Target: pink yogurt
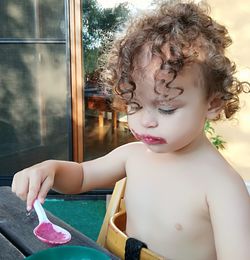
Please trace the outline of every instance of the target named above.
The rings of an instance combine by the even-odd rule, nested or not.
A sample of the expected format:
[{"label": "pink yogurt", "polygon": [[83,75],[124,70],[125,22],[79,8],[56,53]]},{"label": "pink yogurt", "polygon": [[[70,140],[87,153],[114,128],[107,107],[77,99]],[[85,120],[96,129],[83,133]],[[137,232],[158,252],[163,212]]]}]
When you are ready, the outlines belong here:
[{"label": "pink yogurt", "polygon": [[36,235],[44,241],[48,242],[49,243],[65,243],[66,235],[63,233],[59,231],[55,230],[52,224],[47,222],[42,222],[38,227],[35,232]]}]

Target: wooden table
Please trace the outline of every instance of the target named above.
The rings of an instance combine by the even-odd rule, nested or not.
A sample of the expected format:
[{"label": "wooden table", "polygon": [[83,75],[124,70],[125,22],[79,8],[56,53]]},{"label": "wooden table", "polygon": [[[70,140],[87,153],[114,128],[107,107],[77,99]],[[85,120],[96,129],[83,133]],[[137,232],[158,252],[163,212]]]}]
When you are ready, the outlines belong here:
[{"label": "wooden table", "polygon": [[111,112],[112,114],[112,126],[115,130],[116,129],[118,125],[117,126],[118,119],[117,112],[111,108],[111,106],[108,102],[105,96],[101,95],[92,95],[90,96],[85,96],[85,101],[87,105],[87,108],[91,110],[95,110],[98,111],[98,115],[99,127],[101,127],[101,129],[104,125],[104,113],[107,112]]},{"label": "wooden table", "polygon": [[[28,217],[26,214],[26,204],[13,193],[11,192],[11,188],[3,185],[0,189],[0,260],[17,260],[22,259],[38,251],[52,247],[37,239],[33,234],[33,230],[38,224],[38,219],[34,209]],[[91,247],[103,252],[111,257],[109,259],[119,259],[105,249],[100,247],[97,243],[87,237],[75,229],[47,211],[48,218],[54,223],[66,229],[71,233],[72,237],[71,241],[65,245],[78,245]]]}]

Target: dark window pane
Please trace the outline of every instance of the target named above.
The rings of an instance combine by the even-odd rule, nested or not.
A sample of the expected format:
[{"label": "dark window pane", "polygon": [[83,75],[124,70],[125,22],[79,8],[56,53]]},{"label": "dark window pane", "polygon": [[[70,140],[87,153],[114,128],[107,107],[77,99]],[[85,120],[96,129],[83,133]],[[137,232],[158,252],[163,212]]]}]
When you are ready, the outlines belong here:
[{"label": "dark window pane", "polygon": [[65,25],[67,21],[65,6],[66,1],[58,0],[51,1],[43,0],[0,0],[0,7],[0,90],[0,177],[7,176],[11,177],[15,172],[33,164],[50,158],[68,160],[72,157],[70,93],[68,76],[69,60],[67,29]]},{"label": "dark window pane", "polygon": [[65,10],[64,9],[64,1],[60,0],[40,0],[39,3],[39,11],[38,9],[39,15],[38,14],[39,20],[39,25],[40,23],[39,32],[39,37],[44,38],[65,38],[65,29],[66,29],[64,17]]},{"label": "dark window pane", "polygon": [[23,38],[21,39],[30,38],[54,38],[65,39],[65,5],[63,0],[52,0],[54,1],[46,0],[0,0],[0,38]]},{"label": "dark window pane", "polygon": [[0,3],[0,38],[30,38],[35,36],[35,22],[34,1],[28,0],[1,0]]},{"label": "dark window pane", "polygon": [[[0,56],[1,85],[0,102],[1,106],[0,115],[0,168],[5,165],[6,157],[14,159],[14,157],[19,158],[13,165],[6,165],[7,169],[2,172],[9,173],[18,168],[47,158],[51,158],[69,159],[69,130],[67,125],[69,118],[69,114],[67,102],[68,95],[66,65],[65,44],[2,44]],[[29,157],[23,157],[23,153],[29,155]]]}]

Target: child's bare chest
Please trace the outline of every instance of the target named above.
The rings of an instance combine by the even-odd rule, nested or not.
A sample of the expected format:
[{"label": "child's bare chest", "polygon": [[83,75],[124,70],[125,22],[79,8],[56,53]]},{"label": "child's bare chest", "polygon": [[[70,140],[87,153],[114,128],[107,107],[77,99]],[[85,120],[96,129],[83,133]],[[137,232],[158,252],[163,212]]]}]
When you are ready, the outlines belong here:
[{"label": "child's bare chest", "polygon": [[[159,167],[156,172],[150,166],[146,167],[144,165],[136,168],[145,171],[134,174],[128,173],[126,192],[125,199],[127,211],[127,233],[131,236],[135,236],[146,243],[156,251],[175,259],[181,259],[180,254],[185,253],[187,259],[189,253],[192,260],[201,257],[199,250],[207,253],[212,260],[211,255],[214,250],[213,234],[206,201],[205,192],[201,182],[195,179],[194,174],[188,174],[188,168],[185,174],[169,174],[168,169],[164,170]],[[207,259],[203,255],[203,259]]]},{"label": "child's bare chest", "polygon": [[[187,234],[194,233],[198,222],[206,222],[209,220],[208,211],[205,198],[205,194],[201,191],[194,185],[181,183],[172,181],[168,184],[161,183],[157,185],[153,180],[146,181],[146,179],[142,180],[135,185],[130,183],[129,177],[127,183],[125,199],[127,209],[131,214],[131,218],[141,223],[153,224],[153,222],[161,224],[169,233],[181,232]],[[152,225],[152,229],[156,228]]]}]

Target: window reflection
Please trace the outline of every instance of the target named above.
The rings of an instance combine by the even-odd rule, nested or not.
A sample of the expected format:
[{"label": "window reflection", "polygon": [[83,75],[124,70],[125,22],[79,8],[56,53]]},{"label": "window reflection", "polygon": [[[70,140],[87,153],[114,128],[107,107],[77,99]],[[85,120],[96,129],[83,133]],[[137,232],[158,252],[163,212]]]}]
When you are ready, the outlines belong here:
[{"label": "window reflection", "polygon": [[124,114],[117,111],[112,108],[112,104],[108,101],[105,95],[100,91],[100,87],[98,85],[98,81],[93,80],[89,79],[85,84],[85,145],[84,156],[85,160],[88,160],[102,156],[109,152],[115,148],[123,144],[134,140],[127,126],[127,116]]},{"label": "window reflection", "polygon": [[110,41],[125,21],[127,21],[130,13],[130,10],[125,2],[118,4],[113,8],[104,8],[99,5],[98,1],[83,1],[83,20],[82,22],[84,63],[85,83],[84,96],[85,112],[84,159],[87,160],[102,156],[120,145],[134,140],[127,127],[126,116],[113,110],[111,105],[106,98],[101,92],[98,83],[99,79],[98,74],[98,60],[100,56],[106,48],[105,44]]},{"label": "window reflection", "polygon": [[66,5],[66,1],[58,0],[51,1],[47,0],[32,0],[28,1],[10,0],[0,0],[0,7],[0,76],[0,85],[1,89],[0,96],[0,176],[11,176],[16,172],[35,163],[51,158],[67,160],[71,158],[70,93],[68,74],[68,46]]}]

